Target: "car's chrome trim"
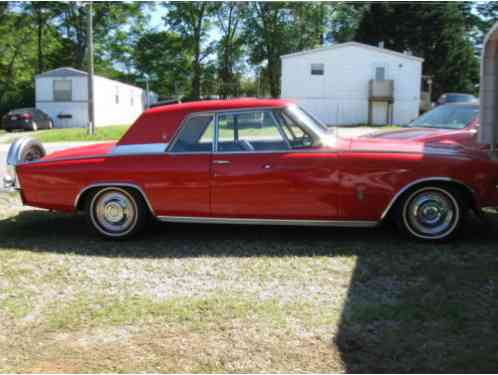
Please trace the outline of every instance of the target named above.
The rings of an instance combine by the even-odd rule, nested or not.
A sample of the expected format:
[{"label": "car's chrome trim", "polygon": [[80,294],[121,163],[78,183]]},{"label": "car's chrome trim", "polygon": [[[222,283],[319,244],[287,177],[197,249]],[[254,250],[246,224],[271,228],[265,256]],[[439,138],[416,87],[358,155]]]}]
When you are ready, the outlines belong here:
[{"label": "car's chrome trim", "polygon": [[273,225],[296,226],[325,226],[348,227],[374,227],[378,225],[378,221],[359,221],[337,220],[307,220],[269,219],[241,218],[204,217],[173,216],[156,216],[159,220],[164,222],[185,223],[216,224],[233,224],[256,225]]},{"label": "car's chrome trim", "polygon": [[94,188],[103,187],[127,187],[135,189],[141,194],[145,201],[151,213],[154,215],[154,210],[146,194],[142,188],[136,184],[124,182],[114,182],[110,181],[108,182],[102,182],[89,185],[80,190],[76,197],[74,201],[74,209],[77,209],[80,199],[83,194],[90,189]]},{"label": "car's chrome trim", "polygon": [[11,186],[5,186],[2,188],[0,188],[0,197],[6,196],[9,198],[15,198],[20,197],[22,200],[22,197],[21,190],[15,187]]},{"label": "car's chrome trim", "polygon": [[144,144],[137,144],[115,145],[113,146],[108,156],[136,155],[151,154],[164,154],[168,147],[169,143],[146,143]]},{"label": "car's chrome trim", "polygon": [[384,220],[389,212],[396,202],[400,196],[408,190],[416,185],[423,183],[434,182],[450,182],[458,184],[466,188],[475,198],[475,191],[464,183],[458,180],[451,178],[447,177],[435,176],[436,177],[431,177],[418,179],[406,185],[396,193],[384,210],[381,216],[381,220]]},{"label": "car's chrome trim", "polygon": [[32,161],[27,162],[25,161],[21,161],[21,154],[26,145],[31,144],[40,148],[42,155],[42,157],[46,155],[46,151],[43,145],[37,140],[28,136],[29,137],[24,137],[15,139],[11,144],[8,151],[6,161],[8,165],[14,166],[18,164],[27,163],[32,163],[38,160]]}]

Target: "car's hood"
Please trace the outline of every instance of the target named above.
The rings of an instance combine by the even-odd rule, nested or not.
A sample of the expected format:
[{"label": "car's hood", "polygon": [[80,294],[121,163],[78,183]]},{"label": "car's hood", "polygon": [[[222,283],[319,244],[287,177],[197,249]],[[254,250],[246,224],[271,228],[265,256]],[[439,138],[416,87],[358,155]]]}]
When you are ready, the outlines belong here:
[{"label": "car's hood", "polygon": [[422,141],[430,139],[439,138],[449,135],[455,132],[455,130],[447,129],[420,128],[419,128],[406,128],[402,129],[388,131],[380,131],[368,134],[363,137],[368,138],[378,138],[398,140],[415,140]]},{"label": "car's hood", "polygon": [[113,147],[117,143],[114,141],[112,142],[100,143],[75,147],[68,148],[60,151],[56,151],[48,154],[41,160],[52,160],[74,158],[97,157],[106,155],[110,153]]},{"label": "car's hood", "polygon": [[352,152],[390,153],[409,153],[429,155],[451,156],[472,157],[476,158],[487,157],[485,152],[481,149],[475,147],[471,147],[449,140],[433,141],[429,142],[425,141],[409,139],[407,140],[376,137],[361,137],[357,138],[351,138],[349,150]]}]

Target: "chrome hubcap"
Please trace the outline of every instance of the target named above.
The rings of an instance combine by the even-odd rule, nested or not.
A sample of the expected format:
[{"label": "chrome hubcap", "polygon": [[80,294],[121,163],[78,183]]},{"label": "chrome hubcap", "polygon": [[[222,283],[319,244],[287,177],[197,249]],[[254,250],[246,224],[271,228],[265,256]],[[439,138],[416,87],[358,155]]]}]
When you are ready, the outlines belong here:
[{"label": "chrome hubcap", "polygon": [[118,191],[110,191],[104,193],[97,198],[94,207],[95,217],[101,227],[106,231],[116,233],[125,232],[133,226],[136,220],[136,210],[135,206],[129,197],[125,194]]},{"label": "chrome hubcap", "polygon": [[450,232],[455,226],[457,218],[455,205],[449,196],[441,191],[433,190],[427,190],[416,194],[409,202],[407,208],[407,219],[410,227],[418,234],[429,237],[440,237]]}]

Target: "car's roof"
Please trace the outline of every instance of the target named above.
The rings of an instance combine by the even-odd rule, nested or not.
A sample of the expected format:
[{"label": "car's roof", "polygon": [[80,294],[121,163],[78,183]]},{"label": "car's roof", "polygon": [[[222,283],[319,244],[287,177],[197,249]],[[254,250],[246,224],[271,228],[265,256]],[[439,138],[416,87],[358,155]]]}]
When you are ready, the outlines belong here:
[{"label": "car's roof", "polygon": [[446,106],[449,107],[453,106],[456,107],[466,107],[475,108],[479,108],[480,106],[479,102],[453,102],[451,103],[446,103],[441,105],[440,107]]},{"label": "car's roof", "polygon": [[175,111],[190,112],[215,111],[230,109],[245,108],[274,107],[280,107],[288,105],[290,103],[288,100],[278,99],[269,99],[247,98],[241,98],[237,99],[215,100],[194,101],[175,104],[167,104],[163,106],[159,106],[148,109],[145,113],[150,113],[171,112]]},{"label": "car's roof", "polygon": [[169,142],[175,133],[178,127],[185,117],[193,113],[258,108],[277,108],[287,106],[293,102],[281,99],[265,99],[246,98],[242,99],[214,100],[199,101],[173,104],[150,108],[144,112],[122,137],[117,145],[143,144],[154,143],[165,143]]},{"label": "car's roof", "polygon": [[444,95],[461,95],[475,97],[473,94],[466,93],[452,92],[449,92],[441,94]]},{"label": "car's roof", "polygon": [[9,112],[13,113],[14,112],[21,112],[32,111],[36,109],[32,107],[27,107],[25,108],[19,108],[10,110]]}]

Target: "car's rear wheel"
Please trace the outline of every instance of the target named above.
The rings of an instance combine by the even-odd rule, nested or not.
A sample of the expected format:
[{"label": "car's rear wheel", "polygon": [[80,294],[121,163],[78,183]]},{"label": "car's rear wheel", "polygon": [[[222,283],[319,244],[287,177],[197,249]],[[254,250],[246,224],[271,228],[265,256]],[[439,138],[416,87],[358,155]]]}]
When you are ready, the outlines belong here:
[{"label": "car's rear wheel", "polygon": [[128,190],[123,188],[115,187],[107,187],[97,191],[88,199],[87,208],[87,218],[91,226],[101,235],[107,238],[116,239],[125,239],[137,234],[143,229],[147,221],[149,214],[148,208],[141,195],[132,189]]},{"label": "car's rear wheel", "polygon": [[461,226],[466,208],[465,203],[458,191],[446,187],[430,186],[426,186],[412,191],[405,195],[404,199],[398,204],[396,212],[396,219],[398,226],[408,234],[413,237],[420,240],[429,240],[442,241],[451,239],[457,234]]}]

